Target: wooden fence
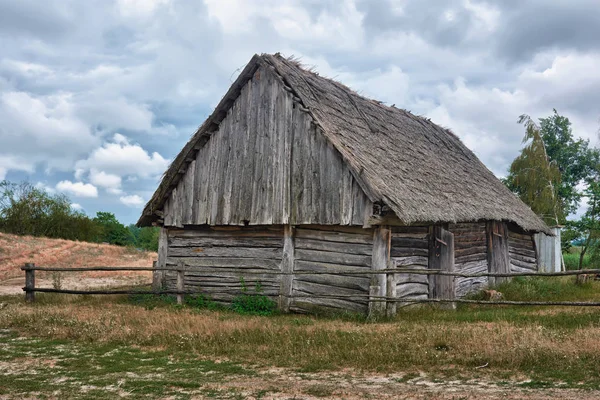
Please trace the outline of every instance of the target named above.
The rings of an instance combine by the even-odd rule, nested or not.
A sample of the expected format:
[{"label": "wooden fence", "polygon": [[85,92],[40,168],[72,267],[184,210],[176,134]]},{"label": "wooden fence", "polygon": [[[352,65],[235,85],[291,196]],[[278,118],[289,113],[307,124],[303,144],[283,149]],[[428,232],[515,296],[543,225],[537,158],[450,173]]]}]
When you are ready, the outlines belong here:
[{"label": "wooden fence", "polygon": [[[34,302],[36,292],[90,295],[149,294],[157,295],[166,294],[177,295],[177,304],[182,304],[185,295],[199,294],[199,291],[185,291],[185,265],[181,262],[175,267],[166,267],[162,268],[152,267],[75,267],[71,268],[39,267],[29,263],[20,268],[25,272],[25,285],[24,289],[26,301]],[[370,293],[345,295],[299,295],[284,296],[290,298],[301,298],[360,299],[368,299],[370,313],[376,310],[389,316],[396,314],[396,304],[440,303],[453,306],[458,303],[471,304],[541,306],[575,306],[579,307],[594,306],[600,306],[600,302],[543,301],[517,301],[499,300],[493,301],[464,299],[456,298],[453,294],[445,293],[439,298],[417,299],[400,299],[395,296],[395,274],[416,274],[440,276],[473,278],[480,277],[502,277],[500,278],[531,276],[541,276],[552,277],[586,275],[600,275],[600,269],[554,272],[478,273],[472,274],[434,269],[425,270],[413,268],[409,265],[398,268],[390,268],[373,271],[336,271],[336,274],[347,275],[386,275],[386,296],[376,295],[379,291],[379,287],[371,287]],[[113,290],[76,290],[53,288],[40,288],[35,286],[35,271],[59,272],[118,271],[151,271],[155,273],[162,271],[177,271],[177,282],[175,290],[164,290],[155,286],[150,290],[117,289]],[[268,271],[247,271],[243,274],[251,275],[255,274],[296,275],[310,274],[315,275],[332,273],[327,271],[296,271],[290,272]],[[241,291],[223,289],[220,293],[238,293]],[[218,268],[219,272],[226,269]]]}]

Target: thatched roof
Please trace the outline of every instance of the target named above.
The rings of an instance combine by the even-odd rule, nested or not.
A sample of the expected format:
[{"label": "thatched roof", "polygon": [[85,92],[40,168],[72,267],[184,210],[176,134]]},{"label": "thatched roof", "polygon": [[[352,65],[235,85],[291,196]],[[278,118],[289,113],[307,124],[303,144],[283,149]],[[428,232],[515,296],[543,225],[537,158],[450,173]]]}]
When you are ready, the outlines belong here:
[{"label": "thatched roof", "polygon": [[276,55],[263,54],[254,56],[213,113],[194,135],[171,165],[159,187],[147,205],[138,223],[144,225],[156,219],[154,212],[161,209],[182,168],[196,149],[203,145],[222,119],[244,85],[260,65],[267,67],[279,75],[312,116],[325,135],[341,154],[372,201],[381,201],[390,207],[402,222],[409,224],[490,220],[514,222],[526,231],[550,231],[545,223],[526,205],[512,193],[505,186],[453,133],[424,118],[361,96],[347,87],[303,68],[298,62]]}]

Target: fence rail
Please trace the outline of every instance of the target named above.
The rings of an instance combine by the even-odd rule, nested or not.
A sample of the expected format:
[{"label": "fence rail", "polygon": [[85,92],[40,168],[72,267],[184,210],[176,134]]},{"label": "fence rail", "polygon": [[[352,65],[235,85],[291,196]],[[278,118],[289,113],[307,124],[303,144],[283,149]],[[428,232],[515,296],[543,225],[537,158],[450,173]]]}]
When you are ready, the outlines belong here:
[{"label": "fence rail", "polygon": [[[151,267],[76,267],[68,268],[46,267],[39,267],[32,264],[26,264],[20,269],[25,271],[25,285],[23,289],[27,301],[35,301],[35,292],[87,295],[156,295],[169,294],[176,295],[178,304],[183,304],[184,295],[200,294],[200,291],[184,290],[185,272],[193,269],[182,264],[175,267],[163,267],[159,268]],[[173,290],[77,290],[35,287],[35,271],[56,272],[124,271],[177,271],[177,288]],[[477,273],[472,274],[428,269],[421,269],[409,268],[413,265],[397,268],[389,268],[377,270],[361,271],[336,269],[335,271],[296,271],[290,272],[264,271],[232,269],[228,268],[203,268],[203,271],[237,272],[241,275],[308,275],[331,274],[355,276],[356,275],[380,275],[385,274],[389,277],[398,274],[413,274],[447,276],[471,278],[484,277],[510,277],[541,276],[552,277],[586,275],[600,275],[600,269],[590,269],[574,271],[549,272]],[[354,300],[365,300],[369,302],[379,303],[383,302],[393,304],[401,303],[405,305],[426,303],[451,304],[509,305],[518,306],[555,306],[600,307],[600,302],[558,301],[519,301],[497,300],[493,301],[449,298],[410,299],[391,296],[378,296],[371,293],[364,294],[308,295],[299,294],[283,296],[289,299],[298,298],[312,298]],[[219,289],[211,294],[240,294],[240,289]]]}]

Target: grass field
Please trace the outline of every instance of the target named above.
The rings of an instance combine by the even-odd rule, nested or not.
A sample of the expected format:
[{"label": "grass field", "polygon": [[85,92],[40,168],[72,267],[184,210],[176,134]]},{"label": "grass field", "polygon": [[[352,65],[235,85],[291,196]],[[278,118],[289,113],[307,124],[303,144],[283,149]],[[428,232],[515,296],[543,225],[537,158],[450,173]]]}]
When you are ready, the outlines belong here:
[{"label": "grass field", "polygon": [[[20,295],[1,297],[0,323],[3,337],[0,341],[0,396],[14,397],[140,398],[150,395],[157,398],[366,398],[576,398],[597,398],[600,385],[600,310],[593,308],[539,307],[533,308],[464,306],[453,312],[427,307],[402,311],[394,320],[374,322],[352,315],[325,317],[293,315],[247,316],[224,310],[217,311],[187,306],[181,307],[149,297],[92,297],[57,295],[40,295],[37,304],[24,304]],[[577,287],[572,278],[555,280],[535,278],[515,280],[500,287],[509,300],[579,300],[600,301],[600,281]]]}]

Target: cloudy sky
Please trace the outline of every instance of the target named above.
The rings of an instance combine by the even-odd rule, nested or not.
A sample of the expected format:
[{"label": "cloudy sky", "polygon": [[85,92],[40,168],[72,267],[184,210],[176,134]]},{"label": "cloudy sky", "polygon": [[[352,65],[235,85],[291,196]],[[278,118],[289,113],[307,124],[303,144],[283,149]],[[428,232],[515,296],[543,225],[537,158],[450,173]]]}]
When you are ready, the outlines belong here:
[{"label": "cloudy sky", "polygon": [[0,177],[14,181],[27,180],[48,190],[67,193],[76,206],[93,216],[98,210],[112,211],[125,223],[134,222],[167,166],[195,130],[201,124],[254,53],[275,52],[298,56],[305,64],[314,66],[321,74],[342,81],[360,93],[428,117],[457,133],[494,173],[501,177],[519,150],[524,130],[515,121],[522,112],[536,118],[550,115],[554,107],[573,122],[574,133],[596,144],[600,117],[600,0],[439,0],[263,0],[55,0],[0,0]]}]

